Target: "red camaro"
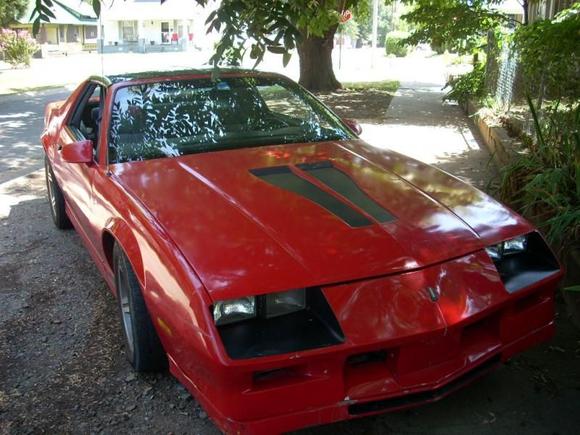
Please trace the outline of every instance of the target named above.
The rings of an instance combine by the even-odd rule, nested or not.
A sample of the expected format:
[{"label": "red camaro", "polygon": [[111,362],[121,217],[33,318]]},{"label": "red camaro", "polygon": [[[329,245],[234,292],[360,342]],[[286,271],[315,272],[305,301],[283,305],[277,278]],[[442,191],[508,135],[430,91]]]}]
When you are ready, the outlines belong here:
[{"label": "red camaro", "polygon": [[554,291],[563,271],[535,227],[493,199],[449,174],[394,152],[375,149],[357,138],[360,128],[354,121],[342,120],[297,84],[279,75],[244,71],[223,71],[216,80],[209,70],[94,77],[81,84],[66,101],[48,105],[42,141],[46,155],[46,176],[51,211],[57,228],[75,227],[117,300],[129,360],[138,372],[168,368],[200,402],[223,432],[273,433],[400,409],[437,400],[479,377],[518,352],[550,338],[554,330]]}]

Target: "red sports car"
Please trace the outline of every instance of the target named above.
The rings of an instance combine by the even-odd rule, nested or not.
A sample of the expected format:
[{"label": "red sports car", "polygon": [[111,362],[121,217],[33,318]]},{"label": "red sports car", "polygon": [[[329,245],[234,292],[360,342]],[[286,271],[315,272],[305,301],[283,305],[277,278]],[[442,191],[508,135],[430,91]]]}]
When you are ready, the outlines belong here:
[{"label": "red sports car", "polygon": [[234,70],[223,71],[216,79],[210,70],[90,77],[65,101],[48,105],[42,141],[46,155],[46,177],[51,212],[57,228],[75,227],[117,300],[129,360],[137,371],[168,369],[194,395],[223,432],[273,433],[400,409],[437,400],[479,377],[518,352],[550,338],[554,330],[554,292],[563,271],[536,228],[495,200],[445,172],[393,152],[376,149],[357,138],[360,128],[354,121],[340,119],[306,90],[281,75]]}]

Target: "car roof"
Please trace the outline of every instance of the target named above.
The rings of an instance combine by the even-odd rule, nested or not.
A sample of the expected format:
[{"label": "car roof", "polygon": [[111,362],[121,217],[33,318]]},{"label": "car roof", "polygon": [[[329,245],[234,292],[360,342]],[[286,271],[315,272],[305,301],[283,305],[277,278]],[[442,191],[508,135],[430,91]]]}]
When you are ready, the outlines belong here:
[{"label": "car roof", "polygon": [[[205,68],[201,69],[189,69],[175,70],[153,71],[146,71],[111,75],[91,76],[89,79],[109,86],[120,83],[128,83],[145,79],[165,79],[173,77],[194,76],[211,76],[216,70],[213,68]],[[249,69],[233,68],[220,68],[217,70],[221,73],[246,75],[253,76],[271,76],[272,74]]]}]

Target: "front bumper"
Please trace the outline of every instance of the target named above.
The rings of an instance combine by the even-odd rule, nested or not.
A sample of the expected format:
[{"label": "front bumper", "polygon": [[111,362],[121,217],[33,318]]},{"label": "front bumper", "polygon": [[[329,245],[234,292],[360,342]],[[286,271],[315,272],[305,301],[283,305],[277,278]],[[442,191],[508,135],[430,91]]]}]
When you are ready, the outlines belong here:
[{"label": "front bumper", "polygon": [[418,333],[399,339],[354,346],[348,344],[291,355],[284,355],[282,359],[260,358],[251,359],[236,367],[224,367],[203,376],[211,379],[211,388],[202,389],[171,360],[170,370],[198,399],[221,430],[228,433],[272,434],[390,411],[398,410],[438,400],[478,378],[515,354],[549,339],[554,333],[554,291],[561,275],[559,273],[510,297],[502,303],[463,319],[445,329]]}]

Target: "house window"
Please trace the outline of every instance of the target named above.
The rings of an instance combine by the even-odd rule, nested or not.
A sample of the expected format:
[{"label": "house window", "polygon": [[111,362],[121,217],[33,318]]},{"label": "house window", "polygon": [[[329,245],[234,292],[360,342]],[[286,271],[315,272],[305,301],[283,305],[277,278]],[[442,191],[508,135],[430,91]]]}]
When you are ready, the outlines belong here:
[{"label": "house window", "polygon": [[66,35],[66,42],[70,43],[79,42],[79,26],[69,25],[67,26]]},{"label": "house window", "polygon": [[137,30],[137,21],[120,21],[120,31],[123,42],[136,42],[138,37]]},{"label": "house window", "polygon": [[97,37],[97,26],[86,26],[84,27],[85,33],[85,38],[88,39],[96,39]]},{"label": "house window", "polygon": [[161,39],[162,43],[169,43],[170,41],[170,33],[169,22],[161,22]]}]

